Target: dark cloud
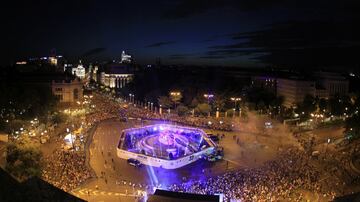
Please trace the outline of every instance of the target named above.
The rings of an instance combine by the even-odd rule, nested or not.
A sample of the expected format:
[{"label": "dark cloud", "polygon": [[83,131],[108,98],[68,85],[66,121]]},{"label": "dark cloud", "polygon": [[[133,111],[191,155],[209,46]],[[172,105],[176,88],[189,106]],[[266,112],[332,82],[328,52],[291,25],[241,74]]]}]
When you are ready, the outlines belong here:
[{"label": "dark cloud", "polygon": [[92,56],[100,53],[105,51],[107,49],[105,48],[95,48],[90,50],[89,50],[85,52],[82,56],[86,57],[88,56]]},{"label": "dark cloud", "polygon": [[356,0],[345,0],[341,1],[335,0],[318,0],[316,1],[310,0],[244,0],[177,0],[174,5],[171,6],[162,13],[162,17],[166,19],[177,19],[189,17],[205,13],[212,10],[227,9],[232,9],[236,11],[250,12],[251,11],[258,11],[262,9],[276,8],[296,11],[303,10],[305,15],[311,15],[315,13],[315,15],[324,15],[331,18],[335,15],[347,15],[351,16],[355,15],[359,17],[358,10],[360,3]]},{"label": "dark cloud", "polygon": [[166,41],[162,42],[159,42],[147,45],[148,46],[144,46],[147,48],[151,48],[158,47],[166,45],[168,45],[176,43],[175,41]]},{"label": "dark cloud", "polygon": [[174,59],[172,60],[181,59],[185,59],[191,57],[195,56],[193,55],[195,54],[189,54],[185,53],[187,54],[175,54],[169,55],[169,59]]},{"label": "dark cloud", "polygon": [[166,19],[176,19],[188,17],[208,12],[208,11],[213,10],[227,8],[234,9],[242,11],[252,11],[279,5],[288,1],[284,0],[178,0],[175,5],[168,9],[163,12],[162,17]]},{"label": "dark cloud", "polygon": [[245,50],[237,49],[222,49],[220,50],[214,50],[208,51],[202,56],[199,58],[215,59],[234,58],[236,57],[247,56],[262,53],[264,52],[262,50],[254,49],[247,49],[249,50],[243,49]]},{"label": "dark cloud", "polygon": [[322,21],[302,22],[297,21],[293,22],[275,24],[268,29],[252,32],[236,33],[229,36],[236,43],[213,46],[209,47],[208,55],[233,57],[237,56],[257,54],[262,54],[256,57],[260,62],[281,65],[313,65],[317,66],[334,65],[350,65],[358,63],[355,53],[360,51],[360,31],[354,28],[354,25],[359,24],[359,21],[328,22]]}]

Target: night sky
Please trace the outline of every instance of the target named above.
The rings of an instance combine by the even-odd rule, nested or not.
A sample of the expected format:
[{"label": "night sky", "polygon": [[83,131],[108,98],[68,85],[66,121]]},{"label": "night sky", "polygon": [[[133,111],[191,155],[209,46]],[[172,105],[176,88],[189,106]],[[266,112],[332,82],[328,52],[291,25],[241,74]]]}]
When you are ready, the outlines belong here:
[{"label": "night sky", "polygon": [[57,53],[73,60],[79,58],[90,61],[99,61],[120,58],[121,51],[125,50],[132,55],[138,63],[154,63],[158,56],[164,64],[178,64],[252,66],[272,65],[285,66],[359,66],[358,56],[360,43],[360,33],[356,29],[360,24],[360,5],[357,0],[303,0],[299,1],[293,0],[181,0],[148,1],[130,0],[96,1],[92,0],[32,1],[14,1],[1,5],[1,64],[8,64],[17,60],[48,55],[53,48]]}]

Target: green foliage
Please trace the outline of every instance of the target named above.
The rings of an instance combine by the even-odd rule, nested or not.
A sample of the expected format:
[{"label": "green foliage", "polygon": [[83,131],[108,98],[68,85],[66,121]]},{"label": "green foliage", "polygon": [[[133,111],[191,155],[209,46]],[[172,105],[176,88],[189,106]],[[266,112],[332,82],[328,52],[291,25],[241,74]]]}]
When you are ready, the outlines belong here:
[{"label": "green foliage", "polygon": [[58,124],[59,124],[65,121],[66,120],[66,116],[63,114],[59,113],[55,113],[52,117],[51,121],[53,122],[51,123]]},{"label": "green foliage", "polygon": [[170,95],[170,99],[176,104],[180,102],[182,98],[182,94],[180,93],[175,94],[177,95]]},{"label": "green foliage", "polygon": [[189,110],[186,106],[182,105],[179,105],[176,110],[177,110],[177,112],[179,116],[183,116],[187,114],[189,111]]},{"label": "green foliage", "polygon": [[42,154],[40,149],[31,145],[24,144],[20,145],[20,144],[9,143],[7,147],[7,159],[6,157],[7,163],[5,169],[10,173],[19,179],[22,180],[26,179],[33,176],[40,176],[41,174],[41,164],[40,162]]},{"label": "green foliage", "polygon": [[317,104],[316,100],[313,96],[309,95],[306,95],[304,98],[302,103],[298,104],[296,111],[302,118],[309,118],[311,113],[315,112],[315,111],[317,108]]},{"label": "green foliage", "polygon": [[351,106],[351,102],[350,97],[346,96],[341,96],[337,95],[335,96],[329,100],[329,106],[330,112],[331,114],[336,116],[343,115],[344,111],[345,113],[345,108]]},{"label": "green foliage", "polygon": [[214,100],[213,105],[215,109],[219,109],[219,111],[222,111],[224,109],[226,102],[226,100],[224,96],[222,95],[218,95],[216,96],[215,96]]},{"label": "green foliage", "polygon": [[20,119],[24,120],[36,117],[43,117],[48,115],[48,112],[53,110],[56,103],[56,99],[52,94],[49,84],[31,84],[18,82],[16,83],[10,83],[0,82],[0,90],[1,94],[7,96],[0,96],[0,108],[6,110],[1,112],[3,117],[10,120],[13,119]]},{"label": "green foliage", "polygon": [[18,130],[26,124],[25,121],[16,119],[17,120],[13,120],[8,123],[5,128],[5,132],[9,134],[13,133],[14,131]]},{"label": "green foliage", "polygon": [[345,136],[349,138],[350,140],[354,140],[360,138],[360,117],[359,112],[358,114],[354,114],[353,116],[348,118],[345,122]]},{"label": "green foliage", "polygon": [[160,96],[158,99],[159,106],[160,104],[162,108],[168,108],[172,107],[172,103],[171,99],[167,96]]},{"label": "green foliage", "polygon": [[234,110],[233,109],[229,109],[226,111],[227,117],[232,117],[234,114]]},{"label": "green foliage", "polygon": [[201,103],[203,104],[198,104],[198,105],[195,109],[196,112],[202,115],[206,115],[211,111],[211,107],[210,105],[206,103]]},{"label": "green foliage", "polygon": [[254,103],[256,107],[255,108],[255,109],[260,110],[264,110],[268,108],[269,106],[275,102],[276,102],[277,97],[276,97],[275,93],[265,88],[257,87],[252,87],[247,90],[247,98],[250,103]]},{"label": "green foliage", "polygon": [[199,101],[195,98],[193,98],[190,105],[191,108],[196,108],[199,103]]}]

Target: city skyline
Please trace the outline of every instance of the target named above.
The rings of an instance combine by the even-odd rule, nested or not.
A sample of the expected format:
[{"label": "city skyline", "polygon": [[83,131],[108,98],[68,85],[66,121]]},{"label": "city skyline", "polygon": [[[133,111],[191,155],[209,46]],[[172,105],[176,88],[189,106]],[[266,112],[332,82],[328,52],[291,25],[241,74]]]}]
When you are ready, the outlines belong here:
[{"label": "city skyline", "polygon": [[164,64],[182,64],[236,66],[253,66],[276,65],[289,67],[296,66],[358,66],[358,62],[354,56],[359,47],[359,33],[354,28],[359,19],[356,9],[360,7],[356,1],[350,0],[341,2],[333,1],[319,1],[315,2],[307,1],[274,1],[270,2],[254,1],[193,1],[179,0],[177,1],[157,1],[152,3],[141,1],[126,2],[122,1],[109,1],[105,3],[97,1],[81,2],[72,2],[68,1],[54,2],[41,1],[33,2],[13,2],[4,6],[2,14],[3,27],[5,31],[4,43],[1,49],[2,58],[0,64],[6,65],[30,57],[39,57],[47,55],[53,50],[69,59],[82,59],[90,61],[99,61],[116,59],[120,58],[122,50],[126,50],[139,64],[154,63],[159,57]]}]

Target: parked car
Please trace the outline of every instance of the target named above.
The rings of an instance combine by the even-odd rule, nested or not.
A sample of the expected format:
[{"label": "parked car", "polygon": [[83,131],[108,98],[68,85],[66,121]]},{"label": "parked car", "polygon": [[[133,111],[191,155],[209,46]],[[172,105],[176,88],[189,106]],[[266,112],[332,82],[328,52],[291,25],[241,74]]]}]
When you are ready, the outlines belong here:
[{"label": "parked car", "polygon": [[136,167],[140,167],[141,166],[141,162],[135,159],[131,158],[127,160],[128,164],[133,166]]}]

